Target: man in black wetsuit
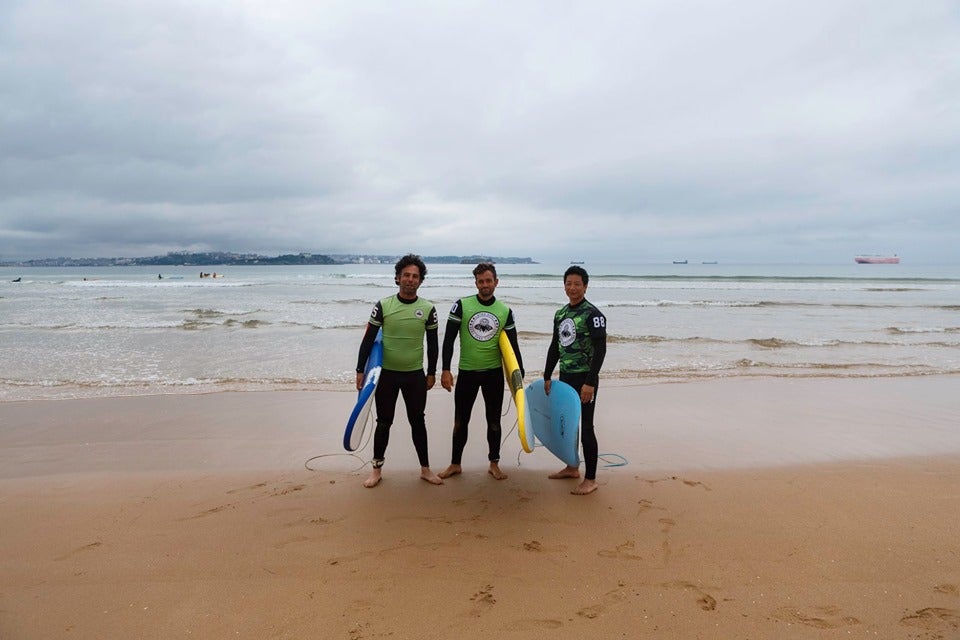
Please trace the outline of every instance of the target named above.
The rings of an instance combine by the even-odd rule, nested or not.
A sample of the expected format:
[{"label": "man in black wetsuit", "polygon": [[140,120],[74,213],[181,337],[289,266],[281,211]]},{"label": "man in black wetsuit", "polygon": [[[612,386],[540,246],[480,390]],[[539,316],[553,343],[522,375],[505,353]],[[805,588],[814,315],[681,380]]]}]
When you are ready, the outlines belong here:
[{"label": "man in black wetsuit", "polygon": [[[394,419],[398,395],[402,392],[413,440],[421,467],[421,478],[433,484],[442,484],[443,480],[430,470],[425,420],[426,392],[434,386],[438,351],[438,320],[436,310],[432,303],[416,295],[426,273],[426,266],[419,256],[408,254],[395,264],[395,281],[399,288],[398,293],[378,301],[373,308],[358,355],[356,385],[358,391],[363,387],[365,365],[372,349],[378,330],[383,329],[383,364],[375,395],[377,418],[374,439],[373,469],[363,485],[369,488],[379,485],[391,425]],[[423,372],[424,350],[424,336],[427,344],[427,374]]]},{"label": "man in black wetsuit", "polygon": [[512,311],[494,296],[498,280],[495,265],[481,262],[473,271],[478,293],[458,300],[450,311],[443,341],[441,385],[449,392],[455,387],[451,367],[455,339],[460,336],[460,354],[455,394],[455,411],[451,463],[449,467],[438,474],[443,479],[462,472],[461,459],[468,435],[468,424],[478,392],[482,391],[485,407],[487,430],[489,473],[498,480],[508,478],[499,467],[501,436],[500,418],[504,395],[504,377],[499,346],[500,332],[506,332],[522,372],[523,368]]},{"label": "man in black wetsuit", "polygon": [[[559,361],[560,368],[560,380],[570,385],[579,393],[581,402],[581,441],[583,449],[585,468],[584,480],[570,493],[578,495],[585,495],[597,490],[596,473],[598,458],[598,445],[594,425],[595,401],[600,372],[606,352],[606,319],[603,313],[585,298],[589,278],[586,270],[578,266],[570,266],[564,274],[564,288],[569,302],[555,313],[553,335],[548,351],[544,371],[544,390],[549,395],[552,374]],[[568,478],[580,478],[579,468],[568,466],[548,477],[555,479]]]}]

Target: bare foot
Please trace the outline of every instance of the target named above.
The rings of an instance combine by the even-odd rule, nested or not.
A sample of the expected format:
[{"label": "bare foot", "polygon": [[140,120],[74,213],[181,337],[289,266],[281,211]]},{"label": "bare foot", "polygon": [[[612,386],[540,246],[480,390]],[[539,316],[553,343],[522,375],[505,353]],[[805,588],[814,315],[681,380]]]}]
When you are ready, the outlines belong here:
[{"label": "bare foot", "polygon": [[437,485],[441,485],[444,483],[442,478],[432,472],[429,467],[421,467],[421,471],[420,478],[432,484]]},{"label": "bare foot", "polygon": [[451,464],[444,470],[437,474],[438,478],[444,479],[461,473],[462,469],[461,465]]},{"label": "bare foot", "polygon": [[571,491],[571,494],[578,495],[587,495],[597,490],[598,486],[595,480],[584,479],[576,488]]},{"label": "bare foot", "polygon": [[363,486],[367,488],[372,488],[378,485],[382,477],[380,468],[374,468],[371,472],[367,479],[364,481]]},{"label": "bare foot", "polygon": [[507,474],[503,473],[496,462],[491,462],[489,468],[488,473],[496,479],[501,480],[508,478]]},{"label": "bare foot", "polygon": [[568,465],[560,471],[549,475],[548,477],[552,479],[580,478],[580,475],[578,467],[573,467]]}]

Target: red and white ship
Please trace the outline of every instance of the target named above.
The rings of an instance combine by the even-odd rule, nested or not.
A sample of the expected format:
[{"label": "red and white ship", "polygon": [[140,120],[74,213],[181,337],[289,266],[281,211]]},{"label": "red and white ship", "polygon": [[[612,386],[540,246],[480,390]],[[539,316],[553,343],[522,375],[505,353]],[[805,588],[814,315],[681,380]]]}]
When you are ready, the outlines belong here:
[{"label": "red and white ship", "polygon": [[890,256],[878,255],[859,255],[855,257],[855,262],[859,264],[899,264],[900,260],[899,256],[895,255]]}]

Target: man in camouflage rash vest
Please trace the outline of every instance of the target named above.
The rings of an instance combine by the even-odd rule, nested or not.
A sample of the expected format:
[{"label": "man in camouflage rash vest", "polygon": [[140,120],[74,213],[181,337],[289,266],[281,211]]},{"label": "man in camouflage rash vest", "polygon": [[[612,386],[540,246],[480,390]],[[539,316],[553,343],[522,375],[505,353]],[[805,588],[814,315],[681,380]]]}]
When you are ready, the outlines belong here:
[{"label": "man in camouflage rash vest", "polygon": [[[600,372],[606,352],[606,319],[603,313],[585,298],[589,277],[585,269],[579,266],[570,266],[564,274],[564,288],[569,302],[555,313],[553,335],[547,354],[544,370],[544,390],[549,395],[551,384],[551,378],[556,365],[560,364],[560,380],[570,385],[579,393],[581,402],[581,438],[585,467],[585,473],[582,482],[570,492],[576,495],[587,495],[597,490],[596,475],[599,448],[594,425],[595,402]],[[579,468],[567,465],[564,469],[548,476],[553,479],[580,478]]]}]

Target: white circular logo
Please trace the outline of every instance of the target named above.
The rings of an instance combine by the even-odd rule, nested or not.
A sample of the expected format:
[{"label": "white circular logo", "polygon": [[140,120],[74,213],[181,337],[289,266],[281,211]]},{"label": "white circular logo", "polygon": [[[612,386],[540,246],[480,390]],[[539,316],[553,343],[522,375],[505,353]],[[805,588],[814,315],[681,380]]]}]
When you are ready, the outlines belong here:
[{"label": "white circular logo", "polygon": [[468,324],[468,329],[471,336],[476,340],[480,342],[485,342],[490,340],[497,335],[499,328],[499,319],[493,314],[482,310],[471,317]]},{"label": "white circular logo", "polygon": [[577,333],[575,322],[572,318],[567,318],[560,322],[558,333],[559,335],[560,344],[565,347],[569,346],[575,341]]},{"label": "white circular logo", "polygon": [[424,317],[424,313],[421,309],[417,309],[415,312],[415,316],[418,318],[422,318]]}]

